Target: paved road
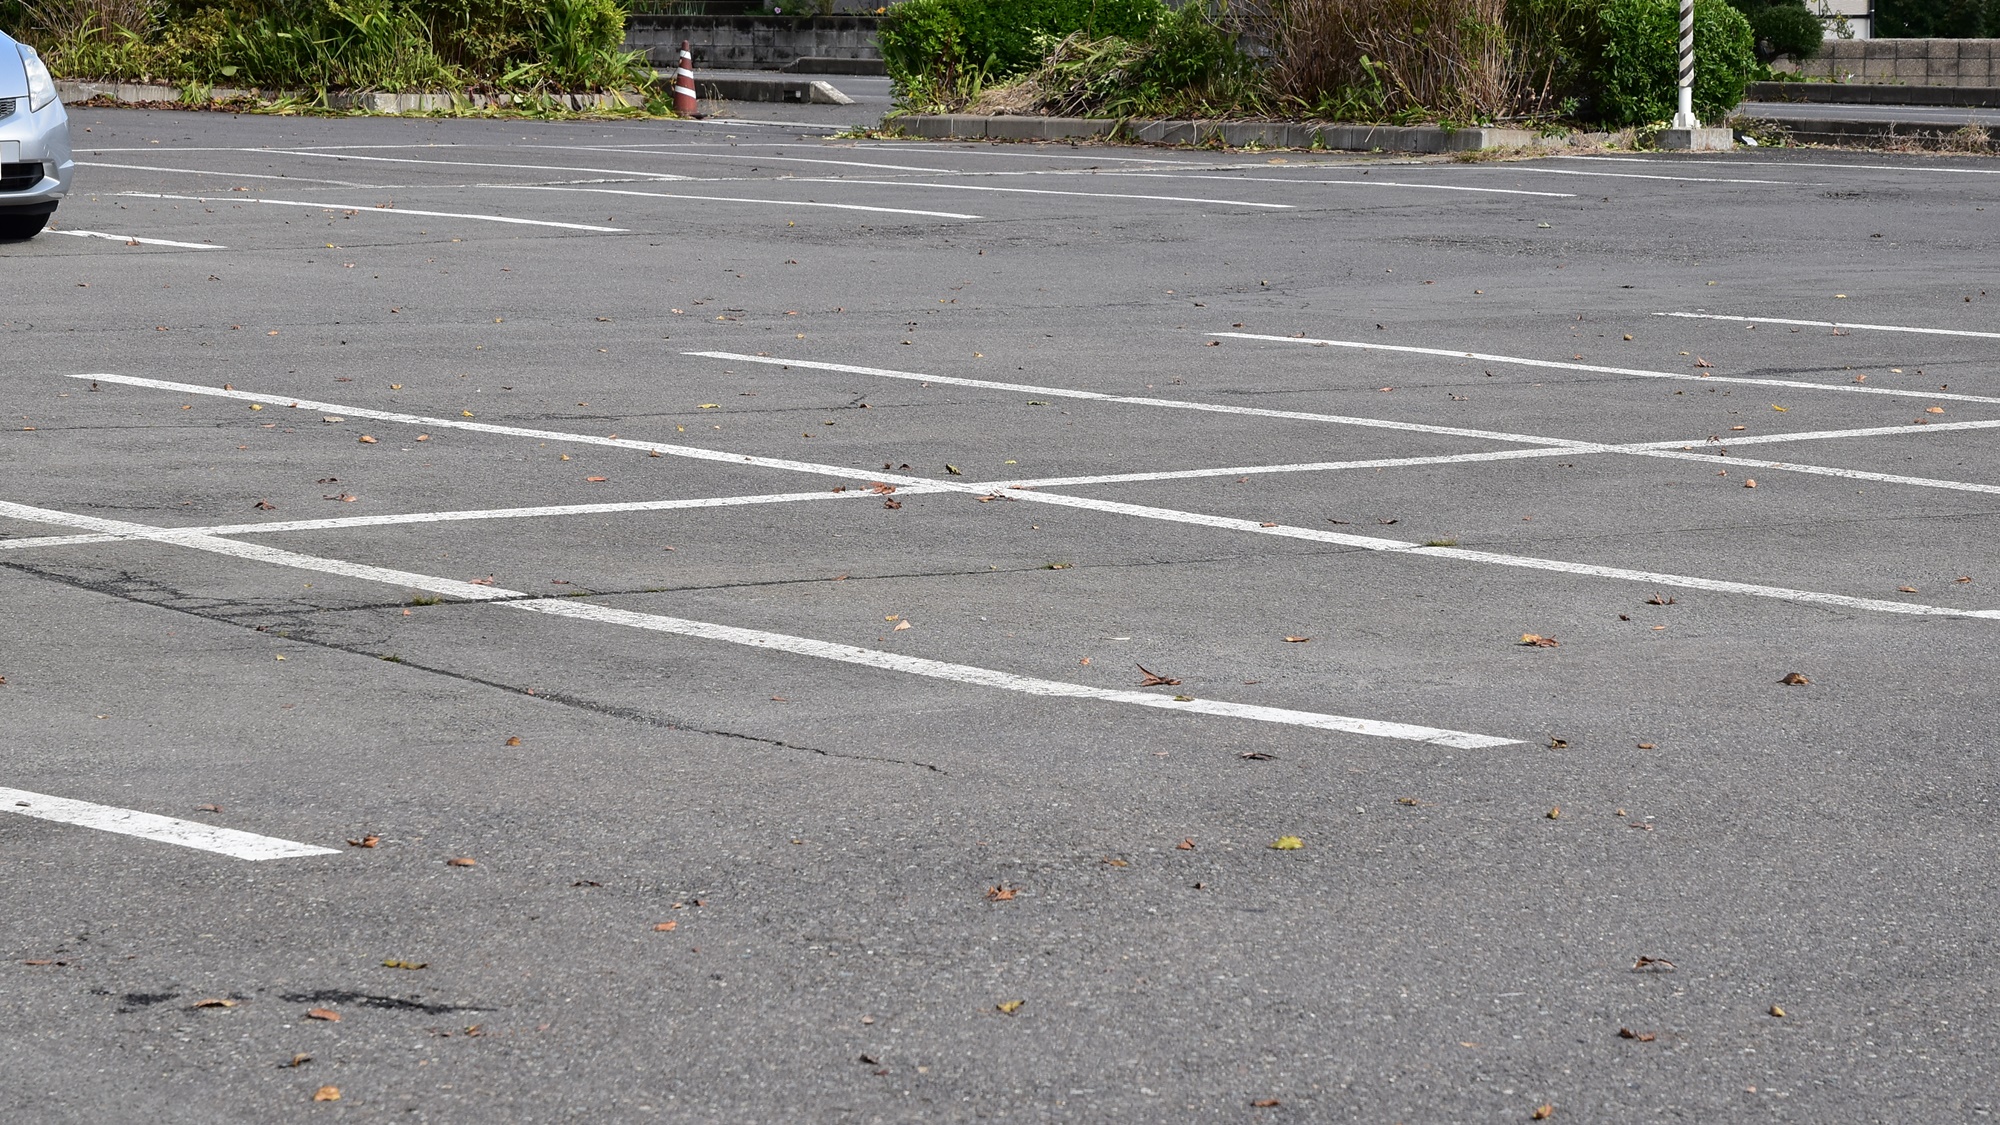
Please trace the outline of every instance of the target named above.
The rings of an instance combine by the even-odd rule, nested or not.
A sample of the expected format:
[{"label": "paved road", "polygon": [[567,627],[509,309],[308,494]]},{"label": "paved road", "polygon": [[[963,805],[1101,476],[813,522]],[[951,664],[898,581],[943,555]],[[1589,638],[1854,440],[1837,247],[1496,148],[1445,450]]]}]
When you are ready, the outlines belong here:
[{"label": "paved road", "polygon": [[82,188],[50,235],[2,251],[0,793],[0,1119],[46,1122],[385,1121],[1524,1121],[1545,1103],[1559,1120],[1962,1121],[1991,1109],[1993,700],[1998,302],[1987,268],[2000,164],[1976,159],[1764,155],[1475,163],[1098,148],[835,142],[776,125],[299,119],[93,110],[75,114]]},{"label": "paved road", "polygon": [[2000,126],[2000,109],[1928,106],[1869,105],[1779,102],[1745,102],[1735,112],[1750,117],[1778,120],[1826,121],[1881,121],[1919,124]]}]

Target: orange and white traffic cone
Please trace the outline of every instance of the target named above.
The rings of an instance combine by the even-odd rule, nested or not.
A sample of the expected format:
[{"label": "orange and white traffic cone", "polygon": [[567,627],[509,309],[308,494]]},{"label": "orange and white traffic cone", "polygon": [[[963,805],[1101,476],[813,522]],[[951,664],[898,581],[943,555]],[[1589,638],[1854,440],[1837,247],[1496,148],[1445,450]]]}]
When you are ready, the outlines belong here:
[{"label": "orange and white traffic cone", "polygon": [[675,72],[672,90],[673,106],[675,113],[681,116],[691,118],[699,116],[689,41],[683,40],[680,47],[678,64]]}]

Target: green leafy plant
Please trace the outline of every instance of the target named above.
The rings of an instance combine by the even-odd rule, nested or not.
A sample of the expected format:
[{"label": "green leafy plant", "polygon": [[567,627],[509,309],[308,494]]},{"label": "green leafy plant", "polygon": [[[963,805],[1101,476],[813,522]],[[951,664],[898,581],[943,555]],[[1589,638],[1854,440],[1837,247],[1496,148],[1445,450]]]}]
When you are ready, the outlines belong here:
[{"label": "green leafy plant", "polygon": [[[1639,125],[1667,120],[1676,112],[1675,95],[1678,71],[1678,7],[1671,0],[1606,0],[1597,10],[1579,81],[1589,101],[1585,113],[1609,126]],[[1695,72],[1692,97],[1697,115],[1705,120],[1718,120],[1740,102],[1748,81],[1758,68],[1748,21],[1724,0],[1695,0]]]},{"label": "green leafy plant", "polygon": [[1805,60],[1818,54],[1824,41],[1825,25],[1805,4],[1804,0],[1729,0],[1732,6],[1744,15],[1752,30],[1754,50],[1759,60],[1767,64],[1782,58]]}]

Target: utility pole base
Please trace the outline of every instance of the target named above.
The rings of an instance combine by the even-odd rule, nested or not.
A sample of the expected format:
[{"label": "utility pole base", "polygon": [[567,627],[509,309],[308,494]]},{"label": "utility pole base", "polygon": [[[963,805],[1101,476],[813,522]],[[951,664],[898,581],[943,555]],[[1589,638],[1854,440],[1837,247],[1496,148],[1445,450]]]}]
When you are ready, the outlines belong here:
[{"label": "utility pole base", "polygon": [[1692,128],[1668,128],[1659,135],[1658,144],[1661,149],[1675,151],[1728,151],[1735,147],[1733,131],[1726,127],[1696,127]]}]

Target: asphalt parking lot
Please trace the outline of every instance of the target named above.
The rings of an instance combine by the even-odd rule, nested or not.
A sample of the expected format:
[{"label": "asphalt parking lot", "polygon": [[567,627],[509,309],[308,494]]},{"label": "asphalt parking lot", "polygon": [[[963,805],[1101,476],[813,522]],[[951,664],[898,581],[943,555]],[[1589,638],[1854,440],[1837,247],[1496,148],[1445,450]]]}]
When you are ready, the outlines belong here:
[{"label": "asphalt parking lot", "polygon": [[1991,262],[2000,161],[1817,153],[1468,163],[1362,156],[833,140],[808,124],[321,120],[75,109],[79,189],[41,238],[0,249],[0,638],[0,872],[0,1117],[28,1121],[1529,1121],[1959,1121],[1990,1112],[1994,693],[2000,322]]}]

